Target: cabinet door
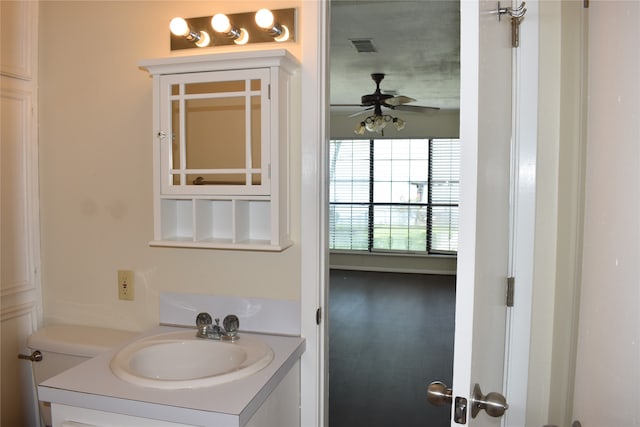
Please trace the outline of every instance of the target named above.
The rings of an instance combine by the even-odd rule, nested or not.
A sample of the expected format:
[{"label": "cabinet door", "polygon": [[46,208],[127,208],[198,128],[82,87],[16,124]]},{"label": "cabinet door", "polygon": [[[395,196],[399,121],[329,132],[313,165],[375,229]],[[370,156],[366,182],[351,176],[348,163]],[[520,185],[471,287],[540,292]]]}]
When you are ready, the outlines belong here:
[{"label": "cabinet door", "polygon": [[271,102],[269,94],[270,72],[266,69],[255,69],[164,75],[160,76],[161,170],[161,189],[163,194],[214,195],[268,195],[270,191],[270,134]]}]

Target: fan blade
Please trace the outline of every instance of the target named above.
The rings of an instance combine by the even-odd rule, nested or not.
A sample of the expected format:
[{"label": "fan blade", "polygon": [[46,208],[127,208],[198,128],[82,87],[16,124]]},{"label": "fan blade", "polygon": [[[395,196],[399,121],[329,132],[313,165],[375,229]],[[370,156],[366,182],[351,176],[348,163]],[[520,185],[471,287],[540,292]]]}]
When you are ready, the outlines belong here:
[{"label": "fan blade", "polygon": [[357,104],[330,104],[330,107],[363,107],[363,105],[359,103]]},{"label": "fan blade", "polygon": [[398,95],[399,96],[392,97],[384,100],[384,103],[391,106],[396,106],[407,103],[417,101],[414,99],[406,96]]},{"label": "fan blade", "polygon": [[352,114],[348,116],[350,118],[355,117],[362,114],[366,113],[374,109],[374,107],[370,107],[368,108],[367,108],[358,112]]},{"label": "fan blade", "polygon": [[425,113],[432,112],[440,110],[440,108],[438,107],[421,106],[413,105],[399,105],[392,108],[395,110],[408,111],[412,112]]}]

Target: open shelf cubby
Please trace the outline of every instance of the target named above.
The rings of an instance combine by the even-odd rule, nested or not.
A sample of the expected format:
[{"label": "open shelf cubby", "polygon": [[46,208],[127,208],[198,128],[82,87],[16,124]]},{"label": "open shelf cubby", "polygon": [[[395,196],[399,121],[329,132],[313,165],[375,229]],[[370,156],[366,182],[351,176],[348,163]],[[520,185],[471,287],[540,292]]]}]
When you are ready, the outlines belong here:
[{"label": "open shelf cubby", "polygon": [[237,199],[233,198],[225,199],[197,198],[163,198],[161,202],[161,239],[150,243],[154,246],[178,246],[278,251],[288,247],[290,243],[283,245],[271,241],[273,235],[272,204],[270,200]]}]

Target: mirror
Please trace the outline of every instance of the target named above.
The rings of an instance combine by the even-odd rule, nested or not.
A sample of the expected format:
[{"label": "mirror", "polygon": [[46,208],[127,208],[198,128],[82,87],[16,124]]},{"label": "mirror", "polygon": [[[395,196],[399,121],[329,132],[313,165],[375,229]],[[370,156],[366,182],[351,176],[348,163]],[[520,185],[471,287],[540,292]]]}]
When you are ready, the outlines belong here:
[{"label": "mirror", "polygon": [[262,159],[262,83],[260,79],[240,79],[228,81],[214,81],[172,84],[170,88],[171,96],[171,123],[172,129],[171,170],[170,174],[172,185],[260,185],[262,180],[260,171]]}]

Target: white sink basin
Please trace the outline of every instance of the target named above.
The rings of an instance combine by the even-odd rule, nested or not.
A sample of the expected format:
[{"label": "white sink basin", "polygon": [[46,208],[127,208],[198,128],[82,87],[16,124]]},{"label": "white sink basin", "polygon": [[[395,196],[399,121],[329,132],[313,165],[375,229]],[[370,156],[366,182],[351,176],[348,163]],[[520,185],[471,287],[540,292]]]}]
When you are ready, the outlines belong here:
[{"label": "white sink basin", "polygon": [[269,364],[273,359],[273,352],[268,345],[256,338],[244,335],[237,341],[232,342],[195,338],[195,329],[161,334],[147,337],[132,343],[120,350],[111,360],[110,367],[113,373],[124,381],[141,386],[162,389],[174,389],[207,387],[233,381],[254,374]]}]

